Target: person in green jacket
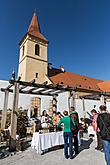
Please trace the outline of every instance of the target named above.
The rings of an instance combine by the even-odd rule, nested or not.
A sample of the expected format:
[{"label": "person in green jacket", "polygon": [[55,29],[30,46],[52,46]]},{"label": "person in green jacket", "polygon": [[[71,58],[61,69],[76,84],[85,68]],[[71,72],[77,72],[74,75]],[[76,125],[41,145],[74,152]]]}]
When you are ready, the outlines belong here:
[{"label": "person in green jacket", "polygon": [[[71,160],[73,157],[73,138],[72,133],[70,127],[70,116],[68,116],[68,111],[65,111],[63,112],[64,116],[59,122],[58,125],[59,128],[63,122],[64,124],[64,135],[63,133],[64,137],[64,154],[66,159],[68,159],[70,157]],[[68,141],[69,143],[69,156],[68,153]]]}]

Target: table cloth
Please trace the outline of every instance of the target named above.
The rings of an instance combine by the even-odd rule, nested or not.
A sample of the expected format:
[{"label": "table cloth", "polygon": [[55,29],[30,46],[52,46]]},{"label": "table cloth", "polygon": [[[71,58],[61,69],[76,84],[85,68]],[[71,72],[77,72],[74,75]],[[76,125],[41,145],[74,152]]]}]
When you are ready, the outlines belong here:
[{"label": "table cloth", "polygon": [[40,154],[47,149],[48,149],[55,146],[64,144],[63,133],[62,131],[58,132],[53,132],[49,133],[39,134],[39,132],[34,132],[33,135],[31,145],[31,147],[37,151],[37,153],[41,153]]}]

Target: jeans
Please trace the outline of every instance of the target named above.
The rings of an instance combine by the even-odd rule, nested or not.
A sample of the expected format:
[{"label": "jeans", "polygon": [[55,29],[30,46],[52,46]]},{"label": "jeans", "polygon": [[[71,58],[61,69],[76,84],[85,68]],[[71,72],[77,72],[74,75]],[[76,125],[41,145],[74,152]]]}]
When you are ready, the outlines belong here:
[{"label": "jeans", "polygon": [[72,133],[74,141],[74,150],[76,156],[79,152],[78,149],[78,134],[76,134]]},{"label": "jeans", "polygon": [[67,159],[68,157],[68,140],[69,142],[69,153],[71,159],[73,155],[73,140],[72,133],[70,132],[64,132],[64,154]]},{"label": "jeans", "polygon": [[106,140],[102,140],[103,144],[104,154],[105,154],[105,158],[107,165],[110,165],[110,140],[108,141]]},{"label": "jeans", "polygon": [[97,132],[97,148],[102,149],[102,140],[99,132]]}]

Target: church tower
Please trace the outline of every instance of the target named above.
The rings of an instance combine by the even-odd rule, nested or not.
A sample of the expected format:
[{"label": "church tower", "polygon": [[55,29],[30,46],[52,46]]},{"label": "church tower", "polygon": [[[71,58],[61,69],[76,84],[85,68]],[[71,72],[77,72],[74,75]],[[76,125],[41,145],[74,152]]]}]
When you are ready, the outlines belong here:
[{"label": "church tower", "polygon": [[28,31],[25,35],[21,41],[19,45],[20,45],[20,56],[19,61],[18,76],[21,76],[21,81],[28,81],[28,82],[33,80],[34,78],[36,81],[36,83],[41,83],[46,82],[44,81],[50,82],[49,78],[47,77],[48,71],[47,72],[48,64],[47,49],[48,45],[48,41],[41,33],[39,24],[36,13],[34,12],[30,25],[28,29]]}]

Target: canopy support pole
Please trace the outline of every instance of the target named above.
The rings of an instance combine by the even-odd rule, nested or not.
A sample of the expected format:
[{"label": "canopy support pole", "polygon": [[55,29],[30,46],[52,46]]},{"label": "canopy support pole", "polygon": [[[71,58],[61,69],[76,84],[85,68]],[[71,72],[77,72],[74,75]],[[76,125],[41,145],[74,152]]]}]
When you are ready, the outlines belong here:
[{"label": "canopy support pole", "polygon": [[19,83],[15,82],[14,87],[14,95],[13,106],[13,110],[11,116],[11,130],[10,141],[9,145],[10,149],[10,151],[15,151],[16,149],[16,136],[17,122],[18,109],[18,105],[19,93]]},{"label": "canopy support pole", "polygon": [[2,114],[1,127],[2,130],[5,129],[6,124],[7,110],[8,103],[9,91],[7,90],[5,90],[5,93],[4,102]]}]

